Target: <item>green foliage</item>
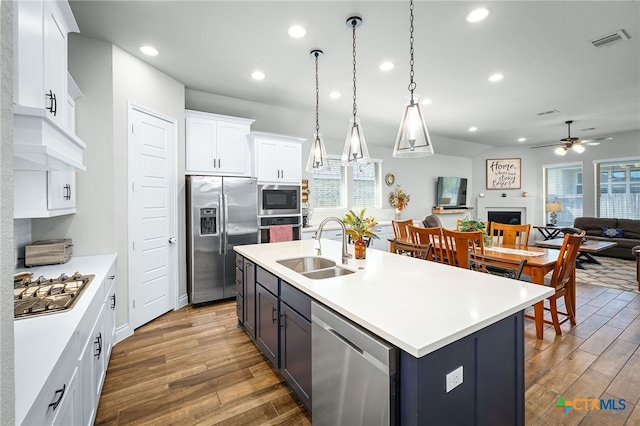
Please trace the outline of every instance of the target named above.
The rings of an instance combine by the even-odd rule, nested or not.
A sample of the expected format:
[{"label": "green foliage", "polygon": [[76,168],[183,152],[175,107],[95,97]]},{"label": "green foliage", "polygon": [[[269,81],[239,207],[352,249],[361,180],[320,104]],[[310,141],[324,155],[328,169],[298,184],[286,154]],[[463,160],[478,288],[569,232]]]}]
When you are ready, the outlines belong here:
[{"label": "green foliage", "polygon": [[354,209],[349,210],[342,219],[347,228],[347,234],[355,241],[362,239],[363,237],[367,237],[376,239],[380,238],[372,231],[377,224],[375,217],[365,217],[366,208],[363,208],[358,211]]}]

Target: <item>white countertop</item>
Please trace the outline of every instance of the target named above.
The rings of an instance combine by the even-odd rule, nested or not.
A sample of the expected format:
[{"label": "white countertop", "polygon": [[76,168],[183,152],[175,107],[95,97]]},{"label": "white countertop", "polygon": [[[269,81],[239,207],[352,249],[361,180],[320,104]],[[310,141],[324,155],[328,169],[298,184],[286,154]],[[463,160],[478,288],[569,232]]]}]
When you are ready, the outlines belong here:
[{"label": "white countertop", "polygon": [[54,367],[57,361],[76,329],[100,285],[104,280],[109,269],[117,257],[114,253],[109,255],[81,256],[73,257],[70,261],[64,264],[34,267],[21,269],[15,272],[25,271],[34,273],[34,279],[41,275],[47,278],[55,278],[64,273],[70,276],[77,271],[84,275],[96,275],[88,287],[83,290],[81,296],[71,309],[63,312],[44,315],[14,320],[15,388],[15,415],[16,423],[21,423]]},{"label": "white countertop", "polygon": [[[275,262],[279,260],[314,255],[317,243],[314,239],[289,242],[236,246],[235,250],[258,265],[278,276],[312,297],[415,357],[421,357],[500,320],[552,295],[554,290],[547,287],[407,257],[377,250],[367,250],[365,260],[350,259],[346,267],[357,272],[353,274],[327,279],[315,280],[309,279]],[[322,256],[333,260],[341,265],[341,243],[322,238]],[[351,253],[354,246],[348,246]]]}]

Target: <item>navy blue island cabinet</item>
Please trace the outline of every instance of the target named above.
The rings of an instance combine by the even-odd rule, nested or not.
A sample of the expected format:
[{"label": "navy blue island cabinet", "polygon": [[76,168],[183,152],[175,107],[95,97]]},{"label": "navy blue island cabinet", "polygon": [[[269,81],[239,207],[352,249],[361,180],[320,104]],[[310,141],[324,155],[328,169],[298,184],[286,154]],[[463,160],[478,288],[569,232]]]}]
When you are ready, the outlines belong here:
[{"label": "navy blue island cabinet", "polygon": [[[397,425],[472,425],[477,426],[524,425],[524,317],[522,310],[419,358],[400,350],[396,390],[396,417],[392,422]],[[244,321],[239,321],[263,353],[280,372],[302,402],[311,411],[312,404],[311,381],[311,333],[310,312],[312,297],[248,260],[238,256],[238,266],[244,265],[243,274],[238,274],[238,279],[243,279],[244,297],[238,297],[238,302],[245,305],[237,310],[244,315]],[[462,366],[462,382],[447,392],[446,376]],[[437,324],[423,325],[408,325],[408,327],[437,327]]]}]

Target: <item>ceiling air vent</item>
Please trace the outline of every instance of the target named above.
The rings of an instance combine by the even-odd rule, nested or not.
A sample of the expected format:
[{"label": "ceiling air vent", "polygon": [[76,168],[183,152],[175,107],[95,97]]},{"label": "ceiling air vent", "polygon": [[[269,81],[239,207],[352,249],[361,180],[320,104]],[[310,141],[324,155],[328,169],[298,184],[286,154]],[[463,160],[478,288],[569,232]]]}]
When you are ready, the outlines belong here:
[{"label": "ceiling air vent", "polygon": [[597,48],[608,47],[617,42],[630,39],[630,37],[624,28],[613,33],[603,36],[591,41],[592,45]]},{"label": "ceiling air vent", "polygon": [[559,111],[560,110],[553,109],[551,110],[545,111],[536,113],[536,115],[541,116],[551,114],[558,113]]}]

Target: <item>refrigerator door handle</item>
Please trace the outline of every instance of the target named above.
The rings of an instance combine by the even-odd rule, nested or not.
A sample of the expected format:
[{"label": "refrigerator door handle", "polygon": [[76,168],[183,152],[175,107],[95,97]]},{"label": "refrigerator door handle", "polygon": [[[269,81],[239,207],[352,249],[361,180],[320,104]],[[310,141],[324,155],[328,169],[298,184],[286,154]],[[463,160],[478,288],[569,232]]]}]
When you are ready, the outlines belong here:
[{"label": "refrigerator door handle", "polygon": [[[218,237],[219,243],[219,255],[223,254],[223,247],[224,231],[225,231],[223,227],[224,225],[224,218],[221,218],[221,214],[218,214],[216,218],[219,238]],[[223,201],[222,194],[219,194],[218,198],[218,202],[219,210],[223,210]]]},{"label": "refrigerator door handle", "polygon": [[228,231],[229,233],[228,226],[228,201],[227,194],[223,194],[224,202],[224,215],[223,219],[224,223],[224,227],[223,232],[224,230],[224,254],[227,254],[228,248],[227,249],[228,241]]}]

